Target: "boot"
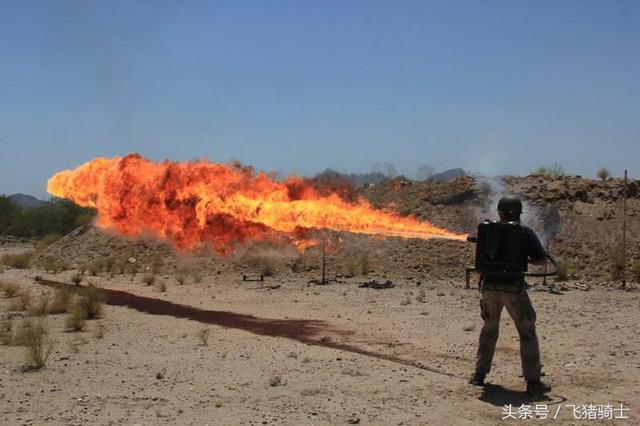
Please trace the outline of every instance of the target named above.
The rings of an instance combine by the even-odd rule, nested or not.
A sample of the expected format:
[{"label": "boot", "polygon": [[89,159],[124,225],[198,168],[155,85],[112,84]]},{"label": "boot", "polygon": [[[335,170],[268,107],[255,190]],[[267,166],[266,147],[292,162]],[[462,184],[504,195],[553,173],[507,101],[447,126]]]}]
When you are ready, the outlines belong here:
[{"label": "boot", "polygon": [[478,373],[474,373],[469,380],[469,384],[476,386],[484,386],[485,374]]},{"label": "boot", "polygon": [[534,397],[541,397],[547,392],[551,390],[551,386],[539,380],[535,381],[527,381],[527,385],[526,392],[529,396]]}]

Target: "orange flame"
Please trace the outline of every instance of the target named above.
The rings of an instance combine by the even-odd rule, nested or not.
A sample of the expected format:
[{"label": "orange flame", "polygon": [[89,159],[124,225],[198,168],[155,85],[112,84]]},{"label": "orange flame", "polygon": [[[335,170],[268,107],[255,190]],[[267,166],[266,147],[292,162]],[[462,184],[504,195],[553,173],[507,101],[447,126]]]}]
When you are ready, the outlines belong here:
[{"label": "orange flame", "polygon": [[243,168],[205,161],[189,162],[152,162],[137,154],[131,154],[124,157],[97,158],[72,170],[61,171],[48,180],[47,191],[57,197],[69,199],[82,206],[97,208],[98,213],[97,226],[112,229],[128,236],[138,236],[150,233],[164,239],[171,239],[178,249],[192,249],[210,242],[216,251],[223,253],[230,251],[235,242],[271,239],[284,233],[292,238],[298,247],[306,248],[314,242],[303,237],[305,232],[311,229],[325,229],[375,235],[428,239],[433,238],[464,240],[467,236],[454,233],[397,213],[377,210],[364,200],[351,203],[334,194],[323,196],[308,182],[297,176],[291,176],[282,181],[276,181],[264,172],[256,173],[249,167]]}]

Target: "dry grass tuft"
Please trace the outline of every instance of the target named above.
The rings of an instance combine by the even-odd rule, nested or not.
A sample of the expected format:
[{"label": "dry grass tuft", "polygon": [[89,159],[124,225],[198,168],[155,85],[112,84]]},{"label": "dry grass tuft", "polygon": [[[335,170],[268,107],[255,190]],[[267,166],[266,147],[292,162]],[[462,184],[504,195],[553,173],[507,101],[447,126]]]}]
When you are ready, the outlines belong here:
[{"label": "dry grass tuft", "polygon": [[92,319],[100,317],[103,311],[104,297],[101,291],[97,287],[90,285],[81,290],[78,294],[78,296],[75,300],[75,304],[82,307],[87,313],[87,319]]},{"label": "dry grass tuft", "polygon": [[203,346],[208,346],[208,341],[210,334],[210,329],[206,327],[201,328],[197,333],[197,338],[199,339]]},{"label": "dry grass tuft", "polygon": [[185,274],[181,273],[179,273],[175,278],[177,282],[179,285],[183,285],[186,283],[186,279],[187,279]]},{"label": "dry grass tuft", "polygon": [[622,249],[613,249],[609,255],[611,268],[611,273],[612,279],[617,280],[621,278],[626,264],[626,258],[624,253]]},{"label": "dry grass tuft", "polygon": [[0,345],[6,346],[11,345],[13,338],[12,331],[13,333],[13,324],[11,319],[5,319],[0,322]]},{"label": "dry grass tuft", "polygon": [[277,375],[273,375],[269,380],[269,384],[273,387],[282,385],[283,384],[281,376]]},{"label": "dry grass tuft", "polygon": [[26,252],[28,253],[14,254],[9,254],[2,256],[2,264],[10,268],[21,269],[25,269],[29,268],[30,264],[30,259],[34,253],[32,252]]},{"label": "dry grass tuft", "polygon": [[631,270],[635,279],[637,283],[640,283],[640,262],[636,262],[632,267]]},{"label": "dry grass tuft", "polygon": [[16,296],[19,294],[20,288],[21,287],[14,283],[0,283],[0,287],[4,293],[7,298],[11,298]]},{"label": "dry grass tuft", "polygon": [[25,347],[27,351],[27,361],[25,368],[29,370],[34,369],[39,369],[45,366],[47,360],[55,344],[54,339],[49,335],[49,331],[47,326],[43,319],[35,320],[29,319],[24,321],[17,331],[15,338],[18,344]]},{"label": "dry grass tuft", "polygon": [[82,305],[74,304],[69,310],[68,315],[65,321],[65,325],[68,331],[81,331],[84,329],[88,315],[87,311]]},{"label": "dry grass tuft", "polygon": [[145,273],[147,274],[143,275],[142,281],[147,285],[152,285],[156,281],[156,277],[155,274],[151,273]]},{"label": "dry grass tuft", "polygon": [[41,238],[38,242],[36,246],[36,251],[38,252],[42,252],[48,247],[52,244],[59,240],[62,237],[58,234],[53,233],[55,234],[48,234]]},{"label": "dry grass tuft", "polygon": [[81,281],[82,283],[83,278],[82,274],[80,272],[76,272],[78,273],[73,274],[71,278],[71,283],[75,284],[76,285],[80,285]]},{"label": "dry grass tuft", "polygon": [[14,311],[25,311],[32,303],[32,295],[30,291],[27,290],[19,292],[18,297],[13,298],[9,306],[9,310]]},{"label": "dry grass tuft", "polygon": [[168,287],[166,282],[163,280],[158,280],[155,285],[156,290],[159,292],[166,292]]},{"label": "dry grass tuft", "polygon": [[105,327],[101,322],[98,322],[94,330],[93,335],[96,339],[101,339],[104,337]]},{"label": "dry grass tuft", "polygon": [[52,298],[48,308],[48,314],[58,314],[67,312],[67,309],[71,300],[72,294],[67,287],[60,287],[55,290]]},{"label": "dry grass tuft", "polygon": [[35,316],[46,316],[49,312],[49,308],[50,302],[48,294],[43,294],[33,299],[32,299],[30,303],[26,307],[30,315]]}]

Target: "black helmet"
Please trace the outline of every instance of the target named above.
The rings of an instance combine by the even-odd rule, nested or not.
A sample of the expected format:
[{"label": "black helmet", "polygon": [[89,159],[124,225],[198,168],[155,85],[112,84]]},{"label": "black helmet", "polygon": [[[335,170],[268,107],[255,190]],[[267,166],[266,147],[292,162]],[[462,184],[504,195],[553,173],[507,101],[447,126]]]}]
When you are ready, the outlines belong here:
[{"label": "black helmet", "polygon": [[522,203],[520,199],[514,196],[503,196],[499,201],[497,209],[499,212],[508,213],[513,213],[522,214]]}]

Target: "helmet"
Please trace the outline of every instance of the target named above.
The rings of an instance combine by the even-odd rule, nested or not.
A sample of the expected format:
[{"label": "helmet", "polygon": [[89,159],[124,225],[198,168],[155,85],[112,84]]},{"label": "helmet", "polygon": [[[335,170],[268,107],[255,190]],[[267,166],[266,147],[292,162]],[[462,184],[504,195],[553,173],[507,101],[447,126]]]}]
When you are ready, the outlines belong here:
[{"label": "helmet", "polygon": [[498,212],[508,213],[510,212],[520,214],[522,213],[522,203],[520,199],[514,196],[504,196],[499,200],[497,208]]}]

